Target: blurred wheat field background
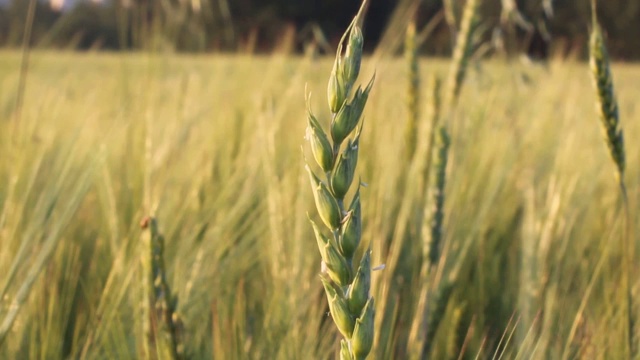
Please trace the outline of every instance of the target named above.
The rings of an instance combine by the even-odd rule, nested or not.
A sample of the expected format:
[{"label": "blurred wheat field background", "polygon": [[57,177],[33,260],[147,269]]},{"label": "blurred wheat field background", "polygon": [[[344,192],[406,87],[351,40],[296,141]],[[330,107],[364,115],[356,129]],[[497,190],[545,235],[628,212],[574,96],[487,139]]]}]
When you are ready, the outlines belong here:
[{"label": "blurred wheat field background", "polygon": [[[0,350],[0,359],[136,359],[144,342],[141,311],[140,220],[154,214],[165,237],[165,263],[184,326],[184,346],[190,358],[243,359],[328,359],[336,355],[338,333],[330,319],[318,273],[321,269],[314,236],[305,214],[314,208],[301,151],[306,124],[305,85],[312,94],[312,107],[321,122],[327,125],[326,82],[333,60],[283,56],[169,56],[149,54],[33,53],[21,117],[13,116],[20,61],[20,54],[4,50],[0,56],[0,265],[1,281],[0,320],[15,312],[20,293],[26,295]],[[582,359],[623,358],[625,345],[623,297],[619,276],[622,253],[618,245],[624,223],[613,165],[602,141],[587,64],[554,60],[546,67],[494,60],[471,67],[457,107],[448,119],[453,127],[447,175],[443,255],[438,266],[443,276],[459,274],[442,314],[431,358]],[[404,59],[363,59],[363,79],[377,73],[367,109],[360,151],[359,176],[369,185],[361,191],[364,225],[363,240],[373,247],[373,265],[386,264],[386,270],[373,272],[373,293],[376,298],[376,339],[371,356],[376,359],[416,358],[411,333],[420,294],[422,246],[404,231],[412,217],[399,209],[411,200],[412,180],[403,156],[408,77]],[[638,162],[640,67],[615,63],[613,68],[622,124],[627,141],[627,184],[635,231],[638,235]],[[420,65],[425,79],[432,74],[447,75],[448,61],[422,58]],[[27,295],[23,285],[34,282]],[[636,297],[640,288],[633,277]]]}]

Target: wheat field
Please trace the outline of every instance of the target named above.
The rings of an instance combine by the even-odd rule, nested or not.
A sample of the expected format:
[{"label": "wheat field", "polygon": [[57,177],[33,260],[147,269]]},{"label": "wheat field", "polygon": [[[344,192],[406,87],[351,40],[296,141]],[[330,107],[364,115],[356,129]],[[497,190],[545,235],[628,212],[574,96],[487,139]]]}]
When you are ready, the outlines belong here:
[{"label": "wheat field", "polygon": [[[166,277],[177,297],[186,357],[198,359],[334,359],[340,336],[329,316],[322,285],[317,245],[306,215],[315,213],[301,149],[310,157],[304,138],[306,125],[305,86],[311,94],[311,105],[320,122],[329,124],[325,90],[333,59],[284,56],[125,54],[33,52],[21,112],[15,113],[20,61],[18,52],[0,52],[0,312],[0,331],[7,330],[0,346],[0,359],[128,359],[141,357],[145,341],[141,257],[142,218],[154,215],[165,238]],[[471,64],[456,108],[446,116],[451,129],[442,250],[437,272],[444,278],[456,274],[446,302],[438,311],[442,318],[432,349],[433,359],[618,359],[624,357],[626,318],[620,272],[623,217],[615,171],[602,137],[587,63],[553,60],[546,66],[493,60]],[[411,232],[413,212],[404,210],[421,180],[403,157],[407,110],[408,69],[403,58],[364,58],[361,80],[377,75],[365,112],[357,175],[369,186],[361,189],[364,222],[362,240],[372,247],[372,266],[386,264],[386,269],[374,272],[372,292],[376,298],[376,335],[371,359],[417,358],[412,331],[425,278],[421,276],[422,244]],[[627,179],[634,235],[638,233],[640,109],[640,66],[615,63],[612,68],[626,141]],[[420,62],[422,76],[447,75],[448,60],[422,58]],[[417,135],[418,148],[429,136],[423,131]],[[632,277],[635,295],[640,291],[637,277]],[[418,102],[422,110],[428,105],[424,95]],[[637,261],[631,273],[639,274]]]}]

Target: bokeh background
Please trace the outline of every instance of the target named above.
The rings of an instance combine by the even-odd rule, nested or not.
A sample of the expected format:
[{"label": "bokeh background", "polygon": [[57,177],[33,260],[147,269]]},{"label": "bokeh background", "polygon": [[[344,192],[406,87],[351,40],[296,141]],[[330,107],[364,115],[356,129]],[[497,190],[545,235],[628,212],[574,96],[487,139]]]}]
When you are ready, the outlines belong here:
[{"label": "bokeh background", "polygon": [[[306,1],[286,0],[38,0],[32,44],[49,48],[124,50],[150,48],[194,52],[213,51],[270,52],[275,49],[301,52],[311,42],[317,42],[323,51],[327,50],[327,44],[334,46],[359,5],[357,0],[312,0]],[[549,52],[541,49],[536,42],[543,38],[547,47],[561,55],[586,56],[586,34],[590,26],[590,2],[582,0],[527,0],[513,1],[489,0],[483,2],[481,11],[483,18],[483,38],[498,43],[502,42],[510,50],[517,48],[537,56],[548,56]],[[640,58],[640,48],[637,40],[640,36],[640,1],[608,0],[599,5],[600,20],[608,34],[610,52],[616,59],[631,60]],[[443,12],[443,1],[389,0],[371,1],[366,29],[368,49],[373,49],[396,23],[405,21],[408,13],[416,13],[419,25],[429,22]],[[29,0],[0,0],[0,45],[17,46],[21,45]],[[451,33],[446,26],[447,22],[437,20],[430,41],[421,46],[421,52],[432,55],[445,56],[451,53]],[[459,12],[464,1],[448,0],[454,13]],[[515,6],[517,12],[508,12],[509,6]]]}]

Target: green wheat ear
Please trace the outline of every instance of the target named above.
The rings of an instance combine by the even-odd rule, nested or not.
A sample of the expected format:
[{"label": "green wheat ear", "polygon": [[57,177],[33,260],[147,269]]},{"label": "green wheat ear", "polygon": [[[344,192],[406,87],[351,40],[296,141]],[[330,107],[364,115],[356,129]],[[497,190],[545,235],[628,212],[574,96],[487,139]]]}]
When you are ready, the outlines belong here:
[{"label": "green wheat ear", "polygon": [[436,264],[439,260],[443,233],[444,211],[446,176],[446,171],[448,160],[448,156],[450,144],[450,139],[448,133],[444,127],[440,127],[437,139],[437,153],[435,155],[434,171],[432,182],[432,207],[430,223],[430,238],[428,256],[429,261],[432,266]]},{"label": "green wheat ear", "polygon": [[413,158],[416,151],[417,143],[418,125],[420,116],[419,111],[420,87],[420,78],[416,44],[416,27],[415,18],[408,24],[405,40],[405,57],[408,64],[408,83],[407,106],[408,113],[407,124],[405,130],[405,151],[406,159],[409,163]]},{"label": "green wheat ear", "polygon": [[[430,270],[436,266],[440,260],[443,237],[444,209],[445,199],[446,171],[448,162],[450,143],[450,137],[445,127],[439,127],[436,139],[436,146],[433,155],[434,159],[430,193],[431,197],[429,204],[431,211],[424,211],[428,217],[423,230],[425,242],[424,247],[424,260],[422,274],[426,276]],[[424,310],[426,331],[424,331],[422,358],[429,356],[437,332],[444,315],[454,284],[448,279],[443,283],[439,283],[434,290],[433,298],[428,301]]]},{"label": "green wheat ear", "polygon": [[625,166],[625,161],[624,140],[619,118],[617,101],[615,95],[608,53],[605,45],[601,29],[598,23],[594,8],[593,17],[593,29],[590,36],[589,46],[590,54],[590,66],[592,74],[593,83],[597,93],[597,111],[599,115],[606,142],[613,160],[616,165],[619,177],[624,176]]},{"label": "green wheat ear", "polygon": [[478,9],[480,4],[480,0],[467,0],[463,12],[460,31],[456,37],[455,47],[453,51],[453,57],[447,81],[447,94],[446,101],[448,107],[454,107],[457,103],[467,71],[469,60],[472,54],[472,39],[476,27],[478,23]]},{"label": "green wheat ear", "polygon": [[166,270],[164,262],[164,236],[159,232],[156,218],[148,217],[141,222],[141,227],[146,230],[142,240],[147,252],[143,256],[143,263],[145,267],[146,287],[149,291],[145,296],[149,296],[150,306],[146,308],[150,311],[148,315],[152,321],[147,324],[146,334],[149,345],[147,350],[154,347],[159,358],[172,359],[176,360],[185,358],[184,345],[182,340],[183,328],[183,323],[177,311],[177,297],[172,291],[166,277]]},{"label": "green wheat ear", "polygon": [[[361,66],[363,40],[362,25],[366,4],[365,0],[358,13],[345,33],[339,45],[327,88],[328,105],[332,115],[329,131],[325,131],[308,106],[307,114],[308,124],[306,137],[310,144],[313,156],[322,176],[318,176],[308,163],[305,167],[308,173],[317,211],[321,220],[318,224],[310,219],[323,264],[322,282],[328,300],[330,312],[335,324],[344,338],[341,342],[340,358],[344,360],[361,360],[366,358],[373,347],[374,333],[374,300],[370,295],[371,279],[371,250],[357,251],[361,243],[361,209],[359,184],[347,208],[345,200],[354,181],[359,152],[359,140],[362,128],[361,117],[373,84],[373,77],[364,89],[355,86]],[[358,262],[354,257],[356,253],[364,253]]]}]

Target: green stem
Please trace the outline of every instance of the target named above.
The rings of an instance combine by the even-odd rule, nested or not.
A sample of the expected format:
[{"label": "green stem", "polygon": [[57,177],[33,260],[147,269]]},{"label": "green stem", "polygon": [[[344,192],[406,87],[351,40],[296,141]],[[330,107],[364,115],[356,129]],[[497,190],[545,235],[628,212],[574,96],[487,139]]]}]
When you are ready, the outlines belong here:
[{"label": "green stem", "polygon": [[625,216],[625,226],[622,241],[623,264],[622,273],[622,281],[625,288],[626,296],[627,330],[628,340],[629,358],[632,359],[637,355],[637,350],[634,337],[634,326],[633,299],[631,279],[631,267],[634,255],[633,232],[628,196],[625,184],[621,174],[619,174],[619,183]]},{"label": "green stem", "polygon": [[26,91],[26,86],[29,64],[29,60],[31,45],[30,47],[31,36],[36,10],[36,0],[31,0],[29,3],[23,36],[22,51],[19,76],[17,93],[16,94],[16,100],[14,110],[14,120],[12,125],[13,139],[17,139],[19,134],[17,134],[19,130],[18,123],[21,121],[24,98]]}]

